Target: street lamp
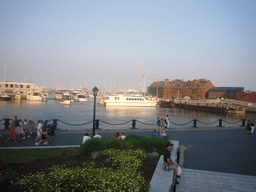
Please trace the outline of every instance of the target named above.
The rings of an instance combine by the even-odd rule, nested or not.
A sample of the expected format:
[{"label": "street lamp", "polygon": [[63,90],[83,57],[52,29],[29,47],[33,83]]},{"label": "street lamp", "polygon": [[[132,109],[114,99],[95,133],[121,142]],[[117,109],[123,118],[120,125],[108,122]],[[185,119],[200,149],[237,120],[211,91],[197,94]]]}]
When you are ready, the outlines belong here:
[{"label": "street lamp", "polygon": [[92,90],[94,97],[94,104],[93,119],[93,129],[92,138],[95,134],[95,119],[96,105],[96,97],[98,93],[98,91],[99,91],[97,87],[95,86]]}]

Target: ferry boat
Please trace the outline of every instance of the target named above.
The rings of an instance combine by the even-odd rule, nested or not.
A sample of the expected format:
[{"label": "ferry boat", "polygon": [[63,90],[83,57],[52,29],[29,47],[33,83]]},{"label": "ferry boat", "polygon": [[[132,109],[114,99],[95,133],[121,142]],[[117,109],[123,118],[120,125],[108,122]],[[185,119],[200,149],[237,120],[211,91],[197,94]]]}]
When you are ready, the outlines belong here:
[{"label": "ferry boat", "polygon": [[152,100],[148,100],[144,97],[140,95],[113,95],[111,96],[106,96],[104,100],[101,101],[102,104],[106,107],[112,106],[129,107],[154,107],[157,105],[157,101]]}]

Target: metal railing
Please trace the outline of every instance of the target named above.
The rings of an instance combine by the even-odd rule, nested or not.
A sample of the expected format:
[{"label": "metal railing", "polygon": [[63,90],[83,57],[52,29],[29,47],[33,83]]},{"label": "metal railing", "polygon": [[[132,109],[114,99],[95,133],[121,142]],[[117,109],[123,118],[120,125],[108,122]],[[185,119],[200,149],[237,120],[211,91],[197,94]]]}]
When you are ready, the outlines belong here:
[{"label": "metal railing", "polygon": [[[229,122],[225,120],[221,119],[211,122],[203,122],[197,119],[192,119],[194,120],[189,121],[186,123],[177,123],[170,121],[170,123],[177,126],[181,126],[188,125],[191,123],[193,123],[191,127],[194,128],[198,128],[198,122],[204,125],[208,125],[217,123],[218,121],[218,126],[216,127],[223,127],[223,122],[227,123],[228,124],[236,124],[240,122],[242,122],[241,126],[245,126],[246,119],[242,119],[234,122]],[[137,123],[139,123],[143,125],[156,126],[156,123],[147,123],[134,119],[121,123],[110,123],[102,120],[96,119],[95,122],[95,128],[98,129],[99,129],[100,122],[104,124],[116,126],[117,125],[124,125],[130,123],[131,123],[132,126],[131,129],[137,129],[136,126]],[[53,125],[56,130],[57,128],[58,122],[68,125],[73,126],[80,126],[87,125],[93,122],[93,121],[82,123],[77,124],[71,123],[66,122],[59,119],[52,119],[47,122],[53,121]],[[9,118],[3,118],[5,119],[1,119],[0,122],[4,120],[5,130],[8,130],[10,126],[10,122],[14,120]]]}]

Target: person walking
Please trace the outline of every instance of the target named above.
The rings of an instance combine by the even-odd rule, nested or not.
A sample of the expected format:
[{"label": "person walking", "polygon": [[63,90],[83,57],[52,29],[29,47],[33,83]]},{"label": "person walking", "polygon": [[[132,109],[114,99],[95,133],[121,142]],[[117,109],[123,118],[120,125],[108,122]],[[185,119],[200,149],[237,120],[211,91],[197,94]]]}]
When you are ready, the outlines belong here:
[{"label": "person walking", "polygon": [[43,124],[42,129],[41,138],[38,144],[37,145],[37,146],[41,145],[39,144],[44,141],[44,145],[50,146],[49,145],[49,144],[47,136],[47,129],[46,124]]},{"label": "person walking", "polygon": [[86,134],[83,136],[83,139],[82,144],[84,144],[87,140],[91,139],[91,138],[88,133],[84,133]]},{"label": "person walking", "polygon": [[35,145],[38,145],[38,141],[37,143],[38,139],[41,140],[41,136],[42,132],[43,121],[41,120],[39,120],[38,123],[37,131],[37,135],[35,143]]},{"label": "person walking", "polygon": [[170,118],[167,114],[166,117],[167,129],[170,129]]},{"label": "person walking", "polygon": [[250,134],[251,132],[251,122],[252,121],[248,120],[246,128],[247,129],[247,133]]},{"label": "person walking", "polygon": [[164,120],[165,119],[161,119],[161,124],[160,133],[159,133],[161,136],[162,132],[166,131],[165,130],[166,124]]},{"label": "person walking", "polygon": [[254,123],[254,121],[251,121],[251,134],[253,134],[255,128]]},{"label": "person walking", "polygon": [[15,143],[17,143],[16,139],[16,135],[15,130],[16,128],[15,125],[14,121],[11,125],[10,129],[11,131],[10,130],[10,135],[9,138],[5,141],[6,145],[7,143],[10,139],[13,139]]},{"label": "person walking", "polygon": [[159,131],[160,131],[161,123],[160,119],[159,118],[158,116],[157,119],[157,127],[156,132]]}]

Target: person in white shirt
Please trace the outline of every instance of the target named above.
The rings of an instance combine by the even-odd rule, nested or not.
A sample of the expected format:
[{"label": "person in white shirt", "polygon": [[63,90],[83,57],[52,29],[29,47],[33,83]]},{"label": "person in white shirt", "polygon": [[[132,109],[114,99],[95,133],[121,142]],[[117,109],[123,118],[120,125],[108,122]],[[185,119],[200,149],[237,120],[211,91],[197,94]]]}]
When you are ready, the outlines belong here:
[{"label": "person in white shirt", "polygon": [[170,118],[167,114],[166,117],[167,128],[170,129]]},{"label": "person in white shirt", "polygon": [[126,137],[124,133],[122,131],[121,135],[121,139],[125,139]]},{"label": "person in white shirt", "polygon": [[38,121],[37,135],[35,145],[38,145],[38,138],[40,142],[41,139],[41,137],[42,131],[43,121],[41,120]]},{"label": "person in white shirt", "polygon": [[91,138],[88,133],[84,133],[86,134],[83,136],[83,139],[82,144],[84,144],[87,140],[91,139]]},{"label": "person in white shirt", "polygon": [[97,138],[102,139],[101,135],[98,134],[98,133],[94,133],[96,134],[92,137],[95,138]]}]

